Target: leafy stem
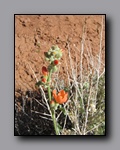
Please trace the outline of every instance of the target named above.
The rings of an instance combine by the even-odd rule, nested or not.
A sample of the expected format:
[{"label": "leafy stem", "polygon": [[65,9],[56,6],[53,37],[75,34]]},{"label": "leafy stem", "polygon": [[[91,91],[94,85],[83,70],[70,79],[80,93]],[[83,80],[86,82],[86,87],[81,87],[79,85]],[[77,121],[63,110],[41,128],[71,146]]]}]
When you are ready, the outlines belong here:
[{"label": "leafy stem", "polygon": [[51,90],[50,85],[51,75],[52,71],[49,72],[48,81],[48,89],[49,101],[51,101]]},{"label": "leafy stem", "polygon": [[52,116],[54,127],[56,134],[57,135],[59,135],[59,128],[58,128],[56,119],[55,114],[55,110],[52,110]]},{"label": "leafy stem", "polygon": [[[57,123],[55,114],[55,110],[53,109],[51,109],[53,122],[56,135],[59,135],[59,128],[57,127]],[[52,69],[51,69],[48,76],[48,89],[49,101],[53,100],[51,98],[51,92],[50,83],[52,71]]]}]

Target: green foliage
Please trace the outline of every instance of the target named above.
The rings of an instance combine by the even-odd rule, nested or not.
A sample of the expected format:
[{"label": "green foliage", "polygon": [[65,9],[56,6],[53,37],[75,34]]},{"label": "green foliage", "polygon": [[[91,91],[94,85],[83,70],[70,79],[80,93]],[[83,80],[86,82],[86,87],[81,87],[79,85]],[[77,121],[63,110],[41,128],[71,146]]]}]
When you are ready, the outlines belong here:
[{"label": "green foliage", "polygon": [[52,46],[49,50],[49,51],[44,53],[46,60],[50,62],[51,64],[54,60],[58,59],[56,60],[60,60],[60,59],[62,56],[62,52],[60,48],[56,45],[54,46]]},{"label": "green foliage", "polygon": [[97,102],[96,108],[96,112],[94,113],[89,113],[88,122],[88,127],[87,125],[88,130],[92,130],[92,128],[94,128],[93,132],[94,130],[93,134],[98,135],[104,135],[105,133],[105,75],[104,75],[99,79],[98,88],[97,95],[97,99],[96,104]]}]

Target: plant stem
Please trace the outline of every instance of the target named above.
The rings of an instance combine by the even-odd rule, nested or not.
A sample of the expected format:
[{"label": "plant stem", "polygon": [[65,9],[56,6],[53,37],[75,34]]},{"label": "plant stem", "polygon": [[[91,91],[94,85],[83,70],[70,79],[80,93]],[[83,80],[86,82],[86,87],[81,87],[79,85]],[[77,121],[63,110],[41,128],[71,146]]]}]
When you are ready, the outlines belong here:
[{"label": "plant stem", "polygon": [[55,110],[52,111],[52,116],[54,127],[56,134],[57,135],[59,135],[59,128],[58,130],[56,119],[55,114]]},{"label": "plant stem", "polygon": [[48,84],[49,82],[48,89],[49,101],[51,101],[51,92],[50,85],[51,73],[53,72],[50,71],[48,78]]},{"label": "plant stem", "polygon": [[49,99],[51,102],[51,91],[50,86],[48,86],[48,91]]},{"label": "plant stem", "polygon": [[[56,135],[59,135],[59,130],[57,126],[57,123],[55,115],[55,110],[51,109],[52,114],[52,118],[53,122]],[[51,101],[51,90],[50,85],[51,75],[52,71],[49,72],[48,81],[49,85],[48,86],[48,91],[49,101]]]}]

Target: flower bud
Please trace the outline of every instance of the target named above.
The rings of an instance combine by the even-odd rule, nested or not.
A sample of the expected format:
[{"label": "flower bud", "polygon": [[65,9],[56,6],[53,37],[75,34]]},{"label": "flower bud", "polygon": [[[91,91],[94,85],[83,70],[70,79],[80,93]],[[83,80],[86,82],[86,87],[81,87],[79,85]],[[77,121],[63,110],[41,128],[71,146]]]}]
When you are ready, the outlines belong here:
[{"label": "flower bud", "polygon": [[58,60],[54,60],[54,65],[56,65],[60,62]]},{"label": "flower bud", "polygon": [[55,107],[55,102],[56,101],[52,100],[50,101],[50,105],[52,108]]},{"label": "flower bud", "polygon": [[42,82],[44,82],[45,84],[46,80],[45,78],[44,78],[42,78]]},{"label": "flower bud", "polygon": [[58,59],[60,59],[62,57],[62,53],[60,52],[58,53],[54,56]]},{"label": "flower bud", "polygon": [[43,75],[47,76],[48,75],[48,71],[46,67],[44,66],[43,65],[42,70]]}]

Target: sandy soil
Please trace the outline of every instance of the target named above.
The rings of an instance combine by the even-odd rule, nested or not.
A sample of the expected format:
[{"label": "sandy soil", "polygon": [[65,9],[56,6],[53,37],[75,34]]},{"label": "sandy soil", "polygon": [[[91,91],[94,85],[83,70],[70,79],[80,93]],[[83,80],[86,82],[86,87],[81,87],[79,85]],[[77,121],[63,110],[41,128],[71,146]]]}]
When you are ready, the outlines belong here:
[{"label": "sandy soil", "polygon": [[[60,70],[60,74],[64,80],[66,78],[66,74],[65,61],[68,57],[68,48],[70,47],[72,59],[76,64],[80,64],[81,44],[83,36],[83,30],[85,34],[84,37],[86,41],[86,45],[90,45],[91,49],[90,49],[85,46],[84,51],[83,65],[87,70],[86,60],[86,55],[88,55],[87,50],[91,52],[92,56],[97,58],[99,54],[100,46],[100,42],[102,23],[101,25],[102,19],[102,15],[16,15],[15,18],[15,91],[20,90],[24,91],[31,90],[35,89],[35,85],[36,81],[33,71],[35,72],[37,78],[39,79],[41,75],[41,69],[43,65],[47,64],[44,59],[44,52],[48,50],[52,45],[57,45],[61,48],[65,50],[64,55],[61,61]],[[103,21],[102,44],[102,59],[103,64],[105,61],[105,25],[104,27],[105,21],[105,17]],[[68,69],[71,70],[70,65],[68,65]],[[79,67],[78,69],[78,76],[79,74]],[[103,67],[105,66],[101,66],[101,68]],[[69,63],[69,61],[66,62]]]}]

